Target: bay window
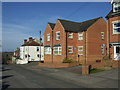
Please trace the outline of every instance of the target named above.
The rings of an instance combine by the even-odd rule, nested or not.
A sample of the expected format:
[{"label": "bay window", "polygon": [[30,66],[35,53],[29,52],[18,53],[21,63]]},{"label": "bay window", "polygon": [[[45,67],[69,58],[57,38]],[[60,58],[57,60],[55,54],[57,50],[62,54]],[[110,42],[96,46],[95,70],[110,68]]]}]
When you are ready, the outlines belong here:
[{"label": "bay window", "polygon": [[45,47],[45,54],[50,55],[51,53],[51,47]]},{"label": "bay window", "polygon": [[55,56],[56,55],[62,55],[62,47],[60,46],[56,47],[55,46],[53,51]]}]

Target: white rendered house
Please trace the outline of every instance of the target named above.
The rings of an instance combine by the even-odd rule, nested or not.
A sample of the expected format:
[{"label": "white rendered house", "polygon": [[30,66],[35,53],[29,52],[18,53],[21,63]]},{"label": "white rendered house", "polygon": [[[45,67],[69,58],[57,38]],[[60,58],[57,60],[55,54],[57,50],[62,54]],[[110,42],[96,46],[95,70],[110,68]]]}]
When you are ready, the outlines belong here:
[{"label": "white rendered house", "polygon": [[38,42],[34,39],[33,40],[31,36],[29,39],[29,41],[25,40],[24,39],[24,43],[20,48],[20,59],[16,61],[18,62],[15,63],[20,64],[26,64],[31,61],[39,61],[43,62],[44,60],[44,46]]}]

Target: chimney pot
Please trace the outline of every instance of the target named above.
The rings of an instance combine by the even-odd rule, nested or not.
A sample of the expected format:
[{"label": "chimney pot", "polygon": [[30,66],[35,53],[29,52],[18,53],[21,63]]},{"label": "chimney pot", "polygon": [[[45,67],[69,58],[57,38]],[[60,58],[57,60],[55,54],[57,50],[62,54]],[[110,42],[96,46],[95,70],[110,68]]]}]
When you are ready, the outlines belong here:
[{"label": "chimney pot", "polygon": [[33,40],[32,37],[29,37],[29,41],[32,41]]},{"label": "chimney pot", "polygon": [[27,39],[24,39],[24,45],[27,41]]}]

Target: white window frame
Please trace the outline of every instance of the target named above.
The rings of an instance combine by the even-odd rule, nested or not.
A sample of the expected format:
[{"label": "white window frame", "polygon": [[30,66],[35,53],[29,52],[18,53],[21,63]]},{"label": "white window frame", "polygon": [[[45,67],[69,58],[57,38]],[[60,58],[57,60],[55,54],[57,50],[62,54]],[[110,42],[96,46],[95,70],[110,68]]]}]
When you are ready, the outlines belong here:
[{"label": "white window frame", "polygon": [[102,44],[101,47],[101,53],[104,54],[105,52],[105,50]]},{"label": "white window frame", "polygon": [[103,35],[105,35],[104,32],[101,32],[101,38],[103,41],[105,36]]},{"label": "white window frame", "polygon": [[57,34],[61,32],[59,31],[57,32],[56,33],[56,40],[60,40],[60,35]]},{"label": "white window frame", "polygon": [[[78,54],[80,55],[84,55],[79,53],[80,52],[85,53],[83,52],[84,50],[84,47],[82,46],[78,46]],[[79,49],[82,48],[83,50],[81,50]]]},{"label": "white window frame", "polygon": [[50,34],[51,33],[47,34],[47,41],[50,41]]},{"label": "white window frame", "polygon": [[[68,46],[68,52],[70,54],[74,53],[73,52],[73,46]],[[70,53],[69,51],[69,49],[71,51]],[[70,49],[70,48],[71,48],[72,49]]]},{"label": "white window frame", "polygon": [[45,47],[45,54],[47,55],[51,55],[52,51],[51,47]]},{"label": "white window frame", "polygon": [[80,32],[78,34],[78,40],[83,40],[83,34],[84,33]]},{"label": "white window frame", "polygon": [[119,27],[115,27],[114,23],[115,24],[116,23],[120,23],[120,20],[116,20],[118,21],[114,21],[112,22],[113,26],[113,34],[120,34],[120,32],[115,32],[115,29],[120,28],[120,25]]},{"label": "white window frame", "polygon": [[68,38],[73,38],[73,33],[69,32],[68,34]]},{"label": "white window frame", "polygon": [[[53,50],[54,55],[62,55],[62,47],[60,46],[58,47],[54,47]],[[55,53],[56,52],[58,53]],[[60,52],[61,52],[61,53],[60,54]]]}]

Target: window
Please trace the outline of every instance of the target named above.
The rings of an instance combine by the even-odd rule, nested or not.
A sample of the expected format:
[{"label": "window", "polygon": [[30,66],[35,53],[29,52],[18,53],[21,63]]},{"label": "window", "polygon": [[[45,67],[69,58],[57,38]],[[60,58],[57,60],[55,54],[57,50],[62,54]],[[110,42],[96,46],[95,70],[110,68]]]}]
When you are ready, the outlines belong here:
[{"label": "window", "polygon": [[104,32],[101,32],[101,39],[104,40]]},{"label": "window", "polygon": [[69,38],[73,38],[73,33],[69,32],[68,37]]},{"label": "window", "polygon": [[120,47],[118,46],[116,46],[116,53],[120,53]]},{"label": "window", "polygon": [[104,54],[104,47],[105,46],[101,45],[101,53]]},{"label": "window", "polygon": [[40,57],[39,53],[38,55],[37,53],[37,57]]},{"label": "window", "polygon": [[37,47],[37,51],[39,51],[39,47]]},{"label": "window", "polygon": [[54,51],[53,49],[54,52],[54,55],[62,55],[62,47],[61,46],[59,47],[54,47]]},{"label": "window", "polygon": [[50,34],[47,34],[47,41],[50,41]]},{"label": "window", "polygon": [[27,55],[25,55],[25,58],[27,58]]},{"label": "window", "polygon": [[73,53],[73,46],[68,46],[68,52],[69,54]]},{"label": "window", "polygon": [[117,12],[120,11],[120,2],[115,2],[117,3],[113,3],[113,12]]},{"label": "window", "polygon": [[56,32],[56,40],[60,40],[60,32]]},{"label": "window", "polygon": [[78,34],[78,40],[83,40],[83,34],[84,33],[80,32]]},{"label": "window", "polygon": [[120,20],[118,21],[114,21],[113,24],[113,34],[120,34]]},{"label": "window", "polygon": [[83,46],[78,46],[78,53],[79,55],[83,55]]},{"label": "window", "polygon": [[46,54],[50,55],[51,53],[51,47],[45,47],[45,54]]}]

